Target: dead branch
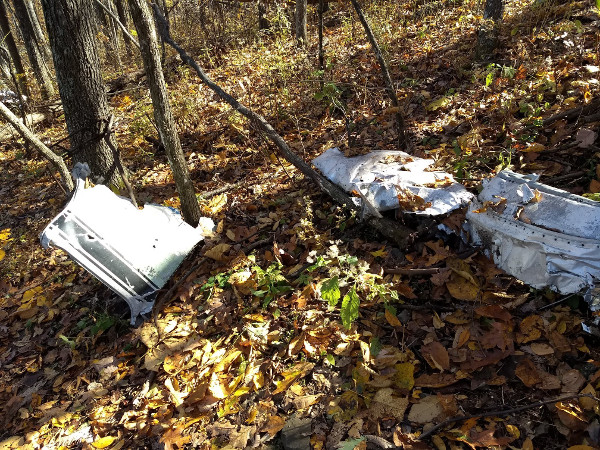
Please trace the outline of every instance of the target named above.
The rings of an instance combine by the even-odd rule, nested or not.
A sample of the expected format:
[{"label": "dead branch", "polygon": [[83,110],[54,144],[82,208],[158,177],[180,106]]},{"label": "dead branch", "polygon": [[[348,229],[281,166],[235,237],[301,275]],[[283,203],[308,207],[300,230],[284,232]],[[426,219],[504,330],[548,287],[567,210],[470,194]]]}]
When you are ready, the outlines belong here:
[{"label": "dead branch", "polygon": [[428,275],[435,274],[439,273],[440,269],[438,268],[383,268],[384,272],[388,274],[397,274],[411,276]]},{"label": "dead branch", "polygon": [[508,409],[485,412],[481,413],[450,418],[438,424],[418,437],[419,440],[423,440],[447,425],[457,422],[459,422],[474,418],[478,418],[496,416],[508,416],[518,412],[539,407],[546,405],[560,402],[576,398],[581,398],[585,397],[600,401],[598,398],[590,394],[572,394],[552,399],[533,403],[532,403],[518,407]]},{"label": "dead branch", "polygon": [[[355,213],[360,214],[361,210],[344,191],[311,168],[304,160],[291,151],[286,142],[262,116],[249,109],[211,80],[192,58],[171,38],[167,23],[156,4],[152,3],[160,34],[163,40],[177,51],[184,62],[194,69],[203,82],[239,113],[246,117],[276,145],[284,158],[293,165],[303,174],[315,182],[319,188],[328,194],[336,201]],[[414,230],[405,227],[389,219],[370,217],[364,221],[385,236],[402,246],[406,245]]]},{"label": "dead branch", "polygon": [[3,102],[0,102],[0,116],[4,117],[28,143],[32,145],[37,150],[48,160],[54,165],[60,174],[69,192],[73,191],[74,187],[73,181],[64,161],[63,158],[53,152],[40,140],[5,106]]},{"label": "dead branch", "polygon": [[219,194],[235,189],[246,184],[246,181],[240,181],[240,182],[229,184],[220,188],[218,188],[214,190],[208,191],[202,194],[197,195],[198,200],[199,199],[206,199]]}]

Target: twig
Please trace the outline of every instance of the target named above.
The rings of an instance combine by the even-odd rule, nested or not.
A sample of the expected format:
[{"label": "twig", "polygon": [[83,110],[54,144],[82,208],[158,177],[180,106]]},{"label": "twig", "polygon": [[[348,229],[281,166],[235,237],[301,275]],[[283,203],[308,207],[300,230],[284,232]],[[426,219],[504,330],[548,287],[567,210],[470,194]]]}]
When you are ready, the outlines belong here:
[{"label": "twig", "polygon": [[202,194],[198,194],[197,197],[199,199],[206,199],[219,194],[232,190],[245,184],[247,182],[243,181],[240,181],[240,182],[229,184],[220,188],[218,188],[214,190],[208,191]]},{"label": "twig", "polygon": [[584,176],[588,173],[585,171],[575,171],[577,172],[572,172],[568,174],[563,175],[550,178],[545,181],[547,184],[551,184],[583,176]]},{"label": "twig", "polygon": [[383,449],[394,449],[398,448],[393,444],[381,437],[373,435],[365,435],[361,436],[363,437],[369,442],[374,444]]},{"label": "twig", "polygon": [[477,418],[493,416],[506,416],[518,412],[543,406],[549,404],[556,403],[575,398],[581,398],[585,397],[593,399],[600,402],[600,399],[590,394],[571,394],[564,396],[549,400],[541,401],[513,408],[502,410],[492,411],[450,418],[433,427],[433,428],[422,434],[418,438],[418,440],[422,440],[430,436],[440,429],[450,424],[474,418]]},{"label": "twig", "polygon": [[411,276],[427,275],[431,274],[435,274],[439,273],[440,269],[438,268],[383,268],[384,272],[390,274],[397,274]]}]

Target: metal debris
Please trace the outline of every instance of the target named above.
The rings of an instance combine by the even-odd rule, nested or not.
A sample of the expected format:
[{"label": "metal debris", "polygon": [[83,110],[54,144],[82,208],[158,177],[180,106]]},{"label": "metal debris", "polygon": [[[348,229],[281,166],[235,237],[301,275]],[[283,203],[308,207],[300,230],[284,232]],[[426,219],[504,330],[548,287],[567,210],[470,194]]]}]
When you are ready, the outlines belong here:
[{"label": "metal debris", "polygon": [[431,216],[441,215],[466,205],[474,196],[460,184],[455,182],[451,174],[441,171],[427,170],[434,164],[434,160],[415,157],[400,151],[375,151],[364,155],[348,158],[337,148],[332,148],[313,160],[313,164],[332,182],[348,192],[354,191],[378,211],[397,209],[407,212]]},{"label": "metal debris", "polygon": [[586,299],[592,309],[600,309],[593,291],[595,282],[600,278],[600,203],[537,182],[537,175],[524,176],[508,171],[504,171],[484,183],[484,189],[472,203],[467,213],[468,230],[472,244],[482,246],[498,266],[503,270],[535,288],[549,288],[562,294],[569,294],[584,291],[588,292]]},{"label": "metal debris", "polygon": [[71,257],[126,301],[131,311],[131,323],[134,324],[138,316],[151,311],[157,291],[162,288],[194,246],[204,238],[203,232],[215,227],[211,219],[204,218],[197,229],[184,222],[176,210],[164,206],[148,204],[140,211],[128,199],[118,196],[105,186],[99,185],[85,189],[85,180],[90,171],[86,164],[78,163],[73,171],[76,182],[76,189],[73,196],[62,212],[54,218],[41,234],[40,239],[43,247],[54,246],[66,251]]}]

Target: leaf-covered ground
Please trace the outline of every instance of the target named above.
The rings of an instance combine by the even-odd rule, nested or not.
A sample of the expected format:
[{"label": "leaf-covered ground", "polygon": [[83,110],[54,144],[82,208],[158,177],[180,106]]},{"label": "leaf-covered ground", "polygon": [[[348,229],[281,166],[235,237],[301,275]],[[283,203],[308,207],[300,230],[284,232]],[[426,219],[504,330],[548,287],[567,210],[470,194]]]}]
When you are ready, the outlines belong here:
[{"label": "leaf-covered ground", "polygon": [[[192,72],[168,58],[167,76],[178,126],[195,185],[200,194],[231,185],[227,191],[200,199],[205,214],[218,224],[217,232],[194,251],[162,294],[152,317],[137,328],[130,327],[127,305],[58,250],[42,250],[36,237],[67,200],[47,162],[29,157],[18,139],[6,139],[0,146],[0,403],[0,437],[5,448],[229,448],[299,446],[319,448],[561,448],[586,449],[600,446],[599,407],[595,399],[600,377],[600,355],[592,315],[581,297],[534,290],[497,269],[482,253],[453,238],[443,242],[428,225],[398,214],[397,221],[422,229],[408,248],[397,248],[351,217],[294,170],[257,131],[198,82]],[[599,106],[600,20],[591,2],[509,1],[500,32],[500,47],[490,63],[476,62],[474,51],[481,14],[476,4],[448,1],[368,4],[364,5],[390,66],[408,123],[414,155],[430,157],[475,191],[480,180],[505,167],[523,173],[540,172],[543,182],[580,194],[600,192]],[[270,10],[274,33],[248,39],[238,30],[240,48],[208,53],[187,28],[183,9],[173,31],[220,85],[266,117],[306,161],[335,145],[350,155],[395,148],[394,118],[370,47],[348,5],[332,3],[325,17],[326,67],[322,89],[316,71],[316,29],[309,28],[309,47],[299,50],[289,33],[282,7]],[[117,137],[139,201],[179,206],[166,157],[157,146],[150,100],[144,84],[130,83],[110,96],[118,120]],[[36,131],[59,152],[66,134],[62,116],[50,113]],[[457,211],[443,222],[457,230],[465,213]],[[291,424],[305,426],[306,436],[294,435]],[[251,13],[241,5],[237,19]]]}]

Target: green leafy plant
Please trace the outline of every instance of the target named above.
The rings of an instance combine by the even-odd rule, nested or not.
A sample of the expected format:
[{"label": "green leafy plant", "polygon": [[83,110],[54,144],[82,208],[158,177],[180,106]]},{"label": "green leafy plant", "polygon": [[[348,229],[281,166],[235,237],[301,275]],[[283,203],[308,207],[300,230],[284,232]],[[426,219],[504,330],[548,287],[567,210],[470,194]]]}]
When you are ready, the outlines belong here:
[{"label": "green leafy plant", "polygon": [[340,112],[345,115],[346,113],[346,107],[341,100],[342,90],[333,82],[329,81],[323,83],[323,88],[314,94],[314,98],[319,101],[323,101],[327,106],[330,110],[330,112],[334,112],[337,108]]},{"label": "green leafy plant", "polygon": [[282,264],[278,262],[274,262],[265,270],[258,266],[253,266],[252,269],[256,276],[256,281],[258,289],[252,292],[256,297],[263,298],[263,307],[268,306],[271,301],[276,297],[291,291],[292,289],[281,270]]}]

